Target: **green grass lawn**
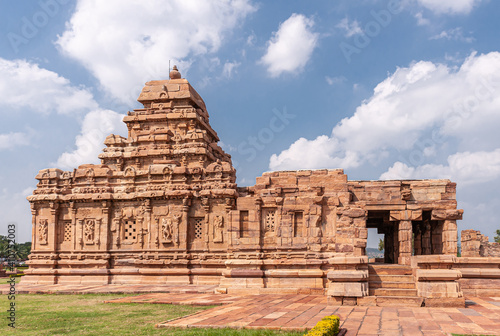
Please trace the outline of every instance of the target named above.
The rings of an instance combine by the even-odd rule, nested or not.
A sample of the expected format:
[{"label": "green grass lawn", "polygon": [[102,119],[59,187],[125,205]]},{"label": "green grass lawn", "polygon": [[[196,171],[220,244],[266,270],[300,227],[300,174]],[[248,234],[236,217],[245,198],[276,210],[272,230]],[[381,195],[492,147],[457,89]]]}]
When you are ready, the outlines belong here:
[{"label": "green grass lawn", "polygon": [[[3,277],[5,278],[0,278],[0,284],[7,284],[9,280],[9,277]],[[16,283],[19,283],[21,278],[22,277],[15,277],[16,281]]]},{"label": "green grass lawn", "polygon": [[158,304],[120,303],[110,303],[106,304],[102,301],[127,296],[118,294],[53,295],[16,295],[16,329],[7,326],[7,310],[9,302],[6,295],[3,296],[0,307],[1,320],[0,335],[144,335],[181,335],[204,336],[227,335],[283,335],[296,336],[304,334],[302,333],[255,330],[213,329],[178,329],[154,328],[155,324],[174,318],[194,313],[212,307],[198,307]]}]

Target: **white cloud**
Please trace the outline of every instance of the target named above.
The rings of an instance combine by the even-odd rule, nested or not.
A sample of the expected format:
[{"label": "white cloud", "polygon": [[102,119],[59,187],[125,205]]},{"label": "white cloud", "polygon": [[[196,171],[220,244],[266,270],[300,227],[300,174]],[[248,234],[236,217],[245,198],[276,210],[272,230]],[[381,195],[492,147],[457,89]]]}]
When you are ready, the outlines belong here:
[{"label": "white cloud", "polygon": [[325,79],[329,85],[341,84],[348,80],[345,78],[347,77],[341,76],[333,77],[325,76]]},{"label": "white cloud", "polygon": [[230,0],[216,1],[194,0],[187,1],[181,0],[164,1],[160,0],[144,1],[137,0],[129,1],[125,7],[120,0],[99,1],[95,0],[78,1],[76,10],[67,26],[67,30],[60,36],[57,43],[65,54],[83,64],[99,81],[102,86],[115,98],[126,103],[132,103],[137,97],[144,82],[153,79],[168,78],[168,65],[170,60],[179,65],[181,72],[186,72],[194,57],[217,51],[221,45],[225,34],[230,32],[250,13],[257,9],[247,0]]},{"label": "white cloud", "polygon": [[311,57],[313,51],[317,45],[318,39],[318,34],[313,31],[314,21],[302,15],[293,13],[287,20],[280,24],[278,31],[274,33],[272,38],[268,42],[268,46],[267,51],[260,61],[260,63],[264,64],[267,68],[268,73],[273,77],[277,77],[283,73],[290,72],[301,72]]},{"label": "white cloud", "polygon": [[420,5],[428,9],[437,14],[466,14],[470,13],[472,9],[483,0],[417,0]]},{"label": "white cloud", "polygon": [[231,78],[233,74],[236,70],[241,64],[242,63],[236,62],[226,62],[223,67],[222,75],[226,78]]},{"label": "white cloud", "polygon": [[13,149],[14,147],[21,146],[29,145],[31,136],[29,134],[21,132],[9,132],[11,133],[4,134],[0,134],[0,151],[6,149]]},{"label": "white cloud", "polygon": [[[448,158],[451,163],[458,165],[463,158],[487,157],[479,153],[494,151],[498,149],[498,128],[500,124],[500,53],[494,52],[484,55],[471,54],[458,69],[444,65],[421,61],[406,68],[400,68],[375,87],[373,96],[359,106],[353,116],[344,119],[334,127],[330,136],[323,135],[313,140],[299,139],[286,150],[272,156],[270,160],[271,170],[334,167],[348,168],[357,167],[367,163],[375,166],[383,159],[402,162],[409,167],[417,167],[432,163],[437,170],[444,163],[439,160]],[[443,167],[442,172],[454,173],[458,171]],[[483,174],[491,179],[495,175]]]},{"label": "white cloud", "polygon": [[451,179],[463,186],[492,181],[500,177],[500,148],[490,152],[480,151],[472,153],[468,152],[457,153],[449,156],[447,165],[431,164],[427,164],[416,167],[411,167],[401,162],[397,162],[379,177],[382,179],[418,179],[441,178]]},{"label": "white cloud", "polygon": [[[9,61],[0,58],[0,106],[6,111],[11,111],[16,109],[23,110],[24,114],[37,113],[47,114],[54,113],[73,116],[79,120],[83,117],[81,134],[77,136],[76,141],[77,149],[71,152],[62,154],[55,165],[62,168],[73,168],[79,164],[87,162],[96,162],[98,153],[103,146],[103,142],[109,132],[119,130],[126,135],[126,128],[122,121],[122,116],[113,111],[101,109],[87,88],[71,86],[70,81],[54,72],[39,67],[39,65],[20,60]],[[12,132],[0,135],[0,150],[29,145],[34,132],[31,128],[24,132]],[[42,137],[45,130],[41,129],[37,131]],[[53,123],[61,122],[54,118]]]},{"label": "white cloud", "polygon": [[13,109],[20,110],[28,109],[29,111],[47,114],[54,112],[60,114],[78,114],[83,113],[90,109],[95,109],[97,105],[88,89],[73,86],[66,78],[60,76],[56,73],[39,67],[37,64],[30,63],[24,60],[17,60],[11,61],[0,58],[0,105],[4,111]]},{"label": "white cloud", "polygon": [[106,110],[98,109],[87,114],[83,121],[81,132],[76,138],[75,143],[77,149],[62,154],[54,165],[62,169],[72,169],[84,163],[99,163],[98,155],[104,146],[103,143],[106,137],[111,133],[123,135],[127,134],[125,125],[122,121],[123,115],[110,110]]},{"label": "white cloud", "polygon": [[350,37],[356,35],[363,34],[363,31],[358,21],[356,20],[350,21],[346,16],[345,18],[341,20],[339,24],[336,25],[336,27],[342,29],[345,33],[345,37]]},{"label": "white cloud", "polygon": [[435,40],[442,39],[459,41],[468,43],[472,43],[475,39],[473,37],[469,36],[467,37],[465,36],[461,27],[457,27],[457,28],[450,29],[442,32],[430,38],[431,40]]},{"label": "white cloud", "polygon": [[417,23],[419,26],[423,26],[431,24],[430,23],[430,21],[428,19],[424,18],[422,12],[419,12],[415,14],[415,18],[417,19]]},{"label": "white cloud", "polygon": [[2,188],[0,191],[0,210],[2,214],[0,221],[0,235],[7,235],[7,224],[16,224],[16,238],[17,242],[22,242],[31,241],[31,214],[29,204],[26,200],[26,197],[31,194],[35,188],[35,185],[26,187],[27,183],[19,180],[16,189],[10,188]]}]

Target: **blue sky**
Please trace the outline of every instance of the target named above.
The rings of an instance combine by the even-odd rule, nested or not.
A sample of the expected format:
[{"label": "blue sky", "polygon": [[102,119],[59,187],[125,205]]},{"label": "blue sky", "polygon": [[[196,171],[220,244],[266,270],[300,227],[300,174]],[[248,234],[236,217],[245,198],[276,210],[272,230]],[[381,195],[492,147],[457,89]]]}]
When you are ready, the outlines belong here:
[{"label": "blue sky", "polygon": [[140,107],[136,100],[143,85],[147,80],[168,78],[169,59],[205,99],[213,128],[218,132],[222,147],[232,155],[240,186],[251,185],[263,171],[314,168],[343,168],[350,179],[448,178],[458,183],[457,198],[465,213],[458,230],[475,228],[492,237],[500,225],[498,218],[500,177],[500,38],[498,17],[500,2],[488,0],[298,1],[205,0],[175,1],[96,1],[41,0],[37,1],[0,1],[0,103],[2,119],[0,126],[0,234],[5,234],[8,222],[18,223],[18,241],[30,241],[31,215],[26,197],[35,187],[37,170],[55,166],[68,171],[84,163],[97,163],[104,138],[111,133],[126,135],[126,129],[121,120],[128,110]]}]

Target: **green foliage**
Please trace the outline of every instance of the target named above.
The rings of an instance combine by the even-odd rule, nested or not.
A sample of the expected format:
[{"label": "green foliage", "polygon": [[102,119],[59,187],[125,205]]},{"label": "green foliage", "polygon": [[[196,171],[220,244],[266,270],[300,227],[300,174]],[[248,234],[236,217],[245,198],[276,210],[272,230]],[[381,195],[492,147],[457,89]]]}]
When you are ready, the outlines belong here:
[{"label": "green foliage", "polygon": [[496,234],[498,234],[494,237],[494,241],[498,243],[500,243],[500,230],[496,230]]},{"label": "green foliage", "polygon": [[378,250],[380,251],[384,251],[384,245],[385,247],[384,241],[383,239],[379,239]]},{"label": "green foliage", "polygon": [[[27,260],[28,256],[31,252],[31,242],[27,242],[23,243],[14,243],[13,255],[16,261],[20,261]],[[9,241],[6,236],[0,235],[0,258],[7,259],[11,251],[9,249]]]},{"label": "green foliage", "polygon": [[333,336],[337,335],[339,331],[340,321],[339,317],[335,315],[325,317],[314,326],[305,336]]}]

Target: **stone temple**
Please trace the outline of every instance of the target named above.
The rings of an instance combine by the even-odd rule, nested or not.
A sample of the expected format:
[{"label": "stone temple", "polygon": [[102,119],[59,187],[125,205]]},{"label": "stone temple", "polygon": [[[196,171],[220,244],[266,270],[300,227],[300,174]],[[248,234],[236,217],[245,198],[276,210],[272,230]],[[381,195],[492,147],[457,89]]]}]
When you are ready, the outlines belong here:
[{"label": "stone temple", "polygon": [[[218,293],[307,293],[328,295],[333,304],[382,304],[393,297],[406,298],[407,302],[429,305],[447,303],[463,304],[463,273],[474,276],[480,273],[462,270],[488,270],[496,282],[484,282],[482,289],[500,288],[500,269],[493,259],[486,262],[457,257],[457,220],[461,219],[463,211],[458,209],[455,194],[456,184],[447,180],[352,181],[347,178],[342,169],[285,171],[268,172],[257,178],[254,187],[238,187],[230,156],[218,146],[219,137],[210,125],[207,109],[202,98],[174,67],[169,79],[147,82],[138,99],[145,107],[128,113],[124,118],[129,136],[109,135],[104,142],[106,146],[99,156],[101,164],[84,164],[73,170],[46,169],[39,171],[37,188],[29,198],[32,212],[32,252],[23,284],[172,284],[213,285]],[[385,254],[382,263],[370,264],[366,252],[368,228],[374,228],[384,235]],[[401,282],[391,288],[390,283]]]}]

